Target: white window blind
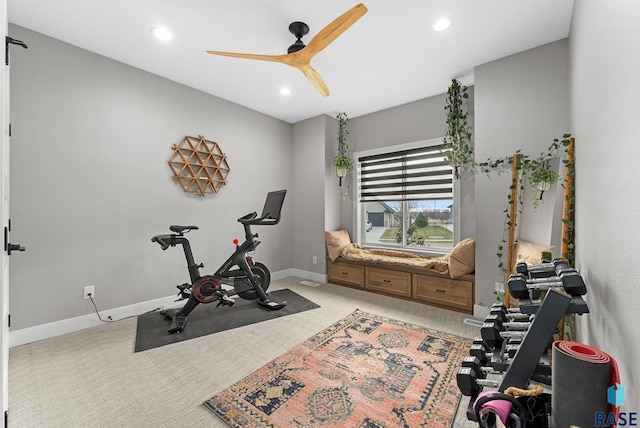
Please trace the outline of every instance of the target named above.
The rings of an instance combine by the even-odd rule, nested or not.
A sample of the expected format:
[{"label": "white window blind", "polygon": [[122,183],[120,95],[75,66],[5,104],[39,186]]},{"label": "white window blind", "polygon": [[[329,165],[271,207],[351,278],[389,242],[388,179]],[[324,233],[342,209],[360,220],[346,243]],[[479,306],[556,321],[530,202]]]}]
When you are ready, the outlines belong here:
[{"label": "white window blind", "polygon": [[442,145],[433,146],[360,157],[358,160],[360,165],[359,172],[360,202],[379,201],[399,201],[422,200],[453,199],[453,179],[452,168],[446,163],[441,151]]}]

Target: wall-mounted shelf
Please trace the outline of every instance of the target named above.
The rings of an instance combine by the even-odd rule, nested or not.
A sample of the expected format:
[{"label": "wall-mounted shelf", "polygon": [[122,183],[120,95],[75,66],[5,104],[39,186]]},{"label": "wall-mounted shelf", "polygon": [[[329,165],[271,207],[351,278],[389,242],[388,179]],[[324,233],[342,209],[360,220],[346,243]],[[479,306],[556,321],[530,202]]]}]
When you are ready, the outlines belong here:
[{"label": "wall-mounted shelf", "polygon": [[173,153],[169,159],[168,164],[173,173],[173,179],[179,183],[186,193],[196,193],[201,196],[218,193],[222,186],[226,185],[230,169],[226,157],[216,142],[206,140],[203,136],[193,137],[186,135],[179,144],[172,146]]}]

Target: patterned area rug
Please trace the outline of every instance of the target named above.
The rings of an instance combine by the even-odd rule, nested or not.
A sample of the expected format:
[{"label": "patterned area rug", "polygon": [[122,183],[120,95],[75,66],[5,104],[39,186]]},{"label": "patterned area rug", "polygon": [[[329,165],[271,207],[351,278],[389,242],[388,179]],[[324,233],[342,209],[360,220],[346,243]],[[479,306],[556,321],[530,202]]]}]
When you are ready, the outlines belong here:
[{"label": "patterned area rug", "polygon": [[455,380],[455,376],[472,340],[357,310],[348,316],[279,357],[205,402],[206,406],[233,427],[420,427],[451,427],[460,396]]}]

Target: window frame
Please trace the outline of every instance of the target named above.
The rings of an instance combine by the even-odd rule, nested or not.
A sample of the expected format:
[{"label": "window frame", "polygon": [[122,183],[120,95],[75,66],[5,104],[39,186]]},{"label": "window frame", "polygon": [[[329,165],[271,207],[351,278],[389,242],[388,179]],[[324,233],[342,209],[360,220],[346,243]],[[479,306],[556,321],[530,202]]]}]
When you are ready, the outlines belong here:
[{"label": "window frame", "polygon": [[[421,254],[424,255],[441,255],[449,253],[451,249],[443,247],[427,247],[423,248],[407,246],[405,242],[400,245],[387,245],[379,243],[374,245],[365,242],[366,230],[366,213],[364,207],[367,202],[360,202],[361,197],[360,174],[361,165],[358,159],[364,157],[415,149],[440,145],[442,145],[442,137],[419,141],[359,151],[354,153],[355,167],[353,178],[354,182],[353,187],[355,190],[353,197],[354,214],[353,219],[354,229],[357,243],[364,248],[382,248]],[[452,247],[459,241],[460,233],[460,218],[459,181],[452,177],[452,195],[453,207],[452,211],[453,233]],[[405,219],[407,213],[403,208],[402,217],[403,237],[406,233],[407,225]]]}]

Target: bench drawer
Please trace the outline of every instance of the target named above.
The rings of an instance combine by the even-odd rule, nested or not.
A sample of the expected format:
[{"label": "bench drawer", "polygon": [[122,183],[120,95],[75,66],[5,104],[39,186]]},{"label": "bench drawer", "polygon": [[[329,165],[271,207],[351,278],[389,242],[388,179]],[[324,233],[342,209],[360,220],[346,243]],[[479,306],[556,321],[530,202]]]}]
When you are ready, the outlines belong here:
[{"label": "bench drawer", "polygon": [[367,267],[365,273],[366,277],[365,288],[386,293],[402,296],[409,297],[411,296],[411,273],[386,269]]},{"label": "bench drawer", "polygon": [[364,266],[330,261],[329,264],[329,282],[335,282],[360,288],[364,288]]},{"label": "bench drawer", "polygon": [[458,280],[460,279],[452,280],[447,278],[437,277],[426,275],[414,274],[412,284],[413,299],[415,299],[472,313],[473,309],[473,283],[470,281]]}]

